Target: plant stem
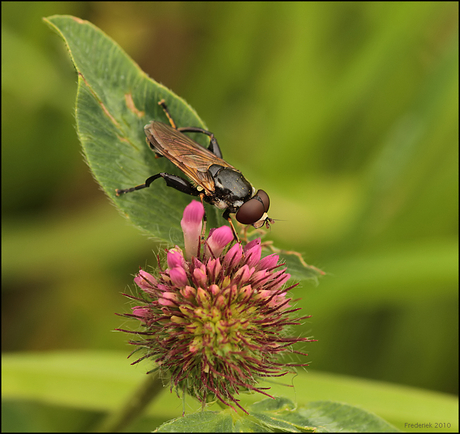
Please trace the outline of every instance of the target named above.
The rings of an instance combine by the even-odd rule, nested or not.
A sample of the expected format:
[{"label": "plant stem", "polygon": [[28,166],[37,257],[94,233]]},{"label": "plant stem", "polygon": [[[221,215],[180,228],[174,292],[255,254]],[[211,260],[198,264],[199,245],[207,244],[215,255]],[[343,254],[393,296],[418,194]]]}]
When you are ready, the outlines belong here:
[{"label": "plant stem", "polygon": [[123,430],[131,423],[140,416],[147,406],[163,389],[163,385],[156,372],[148,375],[131,397],[126,401],[120,409],[108,415],[97,428],[95,432],[119,432]]}]

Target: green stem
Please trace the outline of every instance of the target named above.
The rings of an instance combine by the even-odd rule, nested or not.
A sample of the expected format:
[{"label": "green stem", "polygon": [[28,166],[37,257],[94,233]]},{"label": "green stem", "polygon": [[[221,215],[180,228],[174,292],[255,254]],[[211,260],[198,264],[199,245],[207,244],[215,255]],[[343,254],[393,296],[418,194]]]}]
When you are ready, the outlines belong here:
[{"label": "green stem", "polygon": [[147,406],[163,389],[163,385],[158,376],[158,372],[147,375],[146,380],[142,382],[138,388],[134,393],[123,405],[120,409],[108,415],[97,428],[95,432],[119,432],[123,430],[131,423],[140,416]]}]

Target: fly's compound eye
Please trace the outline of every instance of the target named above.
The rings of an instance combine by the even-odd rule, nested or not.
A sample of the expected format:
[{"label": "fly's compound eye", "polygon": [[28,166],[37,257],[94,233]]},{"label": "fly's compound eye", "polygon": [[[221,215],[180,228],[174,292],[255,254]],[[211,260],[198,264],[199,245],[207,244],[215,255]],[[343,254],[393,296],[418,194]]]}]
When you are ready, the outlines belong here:
[{"label": "fly's compound eye", "polygon": [[264,206],[264,211],[267,212],[268,212],[270,204],[270,200],[268,194],[263,190],[258,190],[255,196],[255,197],[259,197],[261,199]]},{"label": "fly's compound eye", "polygon": [[270,203],[269,197],[266,192],[262,190],[258,190],[255,196],[248,201],[243,204],[239,209],[236,214],[237,221],[243,224],[253,224],[259,221],[262,217],[268,210]]}]

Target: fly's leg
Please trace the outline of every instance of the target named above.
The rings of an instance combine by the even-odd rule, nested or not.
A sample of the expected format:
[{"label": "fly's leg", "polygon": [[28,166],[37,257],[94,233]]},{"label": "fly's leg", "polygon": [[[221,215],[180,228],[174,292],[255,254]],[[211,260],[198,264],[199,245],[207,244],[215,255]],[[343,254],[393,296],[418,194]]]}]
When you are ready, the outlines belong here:
[{"label": "fly's leg", "polygon": [[[207,220],[206,210],[204,207],[204,193],[201,193],[199,194],[204,211],[203,219],[203,223],[201,237],[201,241],[200,245],[204,245],[205,236],[206,232],[206,228]],[[201,252],[198,252],[198,257],[200,253]]]},{"label": "fly's leg", "polygon": [[164,100],[162,99],[158,104],[161,106],[167,117],[172,127],[177,130],[181,132],[192,132],[201,133],[206,135],[210,137],[210,144],[208,150],[218,157],[218,158],[222,158],[222,153],[219,145],[216,138],[215,139],[214,134],[209,131],[196,127],[186,127],[178,128],[171,115],[168,109]]},{"label": "fly's leg", "polygon": [[137,186],[126,189],[116,189],[116,195],[119,196],[123,194],[128,193],[139,190],[149,187],[152,182],[161,177],[165,180],[168,187],[171,187],[181,192],[194,196],[198,196],[203,193],[199,191],[190,182],[178,176],[162,172],[152,176],[147,179],[144,184],[137,185]]},{"label": "fly's leg", "polygon": [[166,103],[164,99],[163,99],[158,102],[158,105],[160,105],[165,113],[172,127],[172,128],[177,129],[177,127],[167,107]]},{"label": "fly's leg", "polygon": [[222,153],[219,145],[215,137],[214,138],[214,134],[206,130],[196,127],[184,127],[182,128],[178,128],[177,130],[181,132],[195,132],[205,134],[209,136],[210,138],[210,144],[207,149],[219,158],[222,158]]},{"label": "fly's leg", "polygon": [[238,242],[240,242],[239,238],[236,231],[231,218],[230,215],[230,213],[227,208],[227,210],[225,210],[222,216],[225,219],[229,222],[234,236],[234,239]]}]

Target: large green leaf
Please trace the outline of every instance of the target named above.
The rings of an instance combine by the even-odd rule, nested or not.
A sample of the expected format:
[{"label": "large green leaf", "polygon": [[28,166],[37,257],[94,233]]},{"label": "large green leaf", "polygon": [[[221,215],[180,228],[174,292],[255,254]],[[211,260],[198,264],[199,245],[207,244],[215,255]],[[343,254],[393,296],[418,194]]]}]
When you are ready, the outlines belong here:
[{"label": "large green leaf", "polygon": [[331,402],[313,402],[304,406],[296,407],[292,401],[282,398],[272,399],[268,398],[249,407],[248,414],[236,417],[230,410],[219,412],[201,412],[173,420],[162,425],[157,431],[162,432],[340,432],[394,432],[398,430],[377,416],[356,407],[344,404]]},{"label": "large green leaf", "polygon": [[[78,86],[76,106],[77,130],[87,162],[94,176],[108,196],[131,222],[153,237],[169,245],[182,244],[180,221],[184,208],[192,198],[167,187],[160,179],[151,188],[117,197],[114,190],[131,187],[143,183],[149,176],[163,171],[180,174],[169,161],[163,158],[157,160],[145,141],[144,126],[152,120],[167,122],[167,118],[158,103],[161,99],[165,100],[174,119],[179,126],[194,126],[206,128],[204,123],[187,103],[168,89],[148,77],[130,57],[110,38],[89,22],[70,16],[53,16],[44,20],[63,37],[78,74]],[[212,207],[208,207],[207,214],[212,225],[217,214]],[[205,146],[207,139],[202,135],[195,135],[194,139]]]},{"label": "large green leaf", "polygon": [[[34,402],[44,405],[87,410],[114,411],[131,395],[133,388],[145,378],[145,372],[151,368],[147,362],[128,369],[130,361],[126,360],[126,352],[44,352],[8,354],[2,356],[2,398],[13,403]],[[293,387],[286,387],[285,382],[267,384],[273,396],[285,396],[298,404],[301,418],[318,414],[338,415],[346,407],[316,402],[330,400],[345,402],[377,414],[399,428],[411,431],[424,432],[430,429],[412,428],[408,425],[422,421],[444,423],[448,427],[442,431],[458,432],[458,398],[446,394],[387,383],[311,371],[307,373],[301,371],[292,381]],[[166,387],[159,398],[148,408],[146,416],[150,421],[147,429],[152,430],[161,423],[179,416],[183,409],[183,401]],[[260,394],[241,395],[243,405],[251,414],[269,412],[269,405],[279,401],[262,401],[264,408],[248,405],[260,399]],[[196,401],[188,397],[185,403],[186,414],[190,414],[202,406]],[[352,415],[355,407],[347,407]],[[219,413],[221,418],[227,413]],[[157,418],[152,423],[151,417]],[[232,409],[230,415],[235,415]]]}]

